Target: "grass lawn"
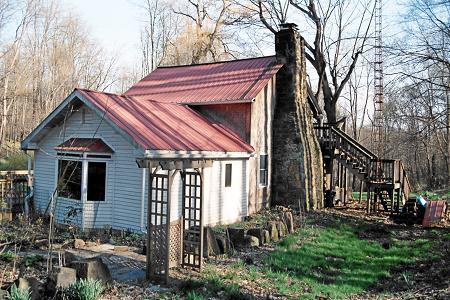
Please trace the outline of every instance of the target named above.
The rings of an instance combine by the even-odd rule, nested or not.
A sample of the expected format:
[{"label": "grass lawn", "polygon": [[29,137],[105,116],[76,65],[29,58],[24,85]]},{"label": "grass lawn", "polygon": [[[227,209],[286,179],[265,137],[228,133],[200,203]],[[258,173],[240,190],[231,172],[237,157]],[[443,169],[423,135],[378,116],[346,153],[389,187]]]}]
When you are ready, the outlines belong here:
[{"label": "grass lawn", "polygon": [[[269,290],[271,294],[296,299],[315,299],[320,296],[335,299],[342,299],[362,292],[381,279],[389,276],[392,269],[401,265],[417,262],[426,252],[429,258],[433,254],[435,259],[439,259],[439,255],[429,253],[433,243],[429,238],[421,238],[413,240],[398,240],[388,231],[381,231],[384,240],[372,240],[368,238],[359,238],[374,230],[377,234],[377,227],[370,226],[368,222],[342,219],[337,217],[322,223],[327,225],[320,225],[320,218],[311,220],[304,228],[280,241],[274,250],[266,255],[256,264],[246,264],[240,260],[225,266],[221,264],[208,264],[201,278],[188,281],[184,287],[188,299],[202,299],[221,292],[221,299],[252,299],[239,291],[243,289],[254,295],[260,291],[262,295]],[[438,236],[439,233],[430,232],[428,236]],[[202,290],[198,290],[199,286],[207,286]]]},{"label": "grass lawn", "polygon": [[[360,193],[358,192],[352,192],[352,196],[354,200],[359,200]],[[365,201],[367,200],[367,192],[362,192],[362,199],[360,200]]]}]

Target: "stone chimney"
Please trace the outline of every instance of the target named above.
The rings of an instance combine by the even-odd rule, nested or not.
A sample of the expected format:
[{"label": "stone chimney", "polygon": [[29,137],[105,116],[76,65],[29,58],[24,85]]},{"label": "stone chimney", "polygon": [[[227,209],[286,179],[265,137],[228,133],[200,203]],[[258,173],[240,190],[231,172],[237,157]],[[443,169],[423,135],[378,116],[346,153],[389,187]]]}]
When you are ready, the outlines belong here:
[{"label": "stone chimney", "polygon": [[304,48],[304,41],[297,31],[297,25],[290,23],[280,25],[280,30],[275,35],[276,58],[278,62],[284,64],[276,76],[276,101],[273,122],[272,192],[272,204],[290,206],[303,211],[323,207],[323,184],[322,157],[319,144],[314,132],[312,112],[309,106],[307,96],[306,67]]}]

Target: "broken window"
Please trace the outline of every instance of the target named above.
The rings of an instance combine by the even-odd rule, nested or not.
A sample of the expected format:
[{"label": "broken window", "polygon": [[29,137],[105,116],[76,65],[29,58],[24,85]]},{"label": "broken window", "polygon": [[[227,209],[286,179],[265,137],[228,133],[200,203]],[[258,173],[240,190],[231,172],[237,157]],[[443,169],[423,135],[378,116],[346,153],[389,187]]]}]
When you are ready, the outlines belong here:
[{"label": "broken window", "polygon": [[261,154],[260,157],[260,185],[265,186],[267,186],[268,180],[268,155],[266,154]]},{"label": "broken window", "polygon": [[225,173],[225,187],[231,187],[232,168],[232,164],[226,164]]},{"label": "broken window", "polygon": [[82,161],[66,160],[59,160],[58,167],[58,192],[59,196],[66,198],[77,200],[81,200],[82,169]]},{"label": "broken window", "polygon": [[87,201],[105,201],[105,197],[106,173],[106,162],[91,162],[91,160],[88,164],[87,192]]}]

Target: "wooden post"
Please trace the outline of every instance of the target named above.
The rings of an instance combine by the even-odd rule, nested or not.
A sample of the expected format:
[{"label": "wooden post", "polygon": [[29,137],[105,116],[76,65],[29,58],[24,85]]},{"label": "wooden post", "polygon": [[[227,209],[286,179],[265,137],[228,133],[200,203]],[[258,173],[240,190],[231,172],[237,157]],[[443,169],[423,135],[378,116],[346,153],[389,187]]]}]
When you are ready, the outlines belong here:
[{"label": "wooden post", "polygon": [[344,171],[344,191],[343,202],[344,206],[346,205],[347,193],[348,184],[347,177],[348,173],[347,175],[347,168],[345,168]]},{"label": "wooden post", "polygon": [[146,272],[146,277],[149,281],[151,272],[150,273],[151,267],[151,263],[150,265],[151,257],[151,234],[152,230],[151,219],[152,205],[151,201],[152,197],[152,185],[153,175],[151,171],[151,168],[149,166],[148,171],[148,195],[147,216],[147,248],[146,267],[147,265]]},{"label": "wooden post", "polygon": [[171,171],[169,169],[168,174],[167,200],[166,225],[166,245],[165,262],[166,260],[165,269],[165,284],[167,284],[169,279],[169,275],[170,245],[170,221],[171,199],[171,189],[173,181],[173,176],[177,173],[176,169],[171,175]]},{"label": "wooden post", "polygon": [[363,190],[364,184],[364,180],[361,180],[360,185],[359,199],[359,203],[363,202],[362,201]]},{"label": "wooden post", "polygon": [[200,262],[199,260],[200,269],[201,271],[203,264],[203,245],[204,241],[203,216],[204,215],[203,210],[204,189],[204,183],[203,168],[197,170],[200,176],[200,186],[201,184],[200,193],[201,193],[200,198]]}]

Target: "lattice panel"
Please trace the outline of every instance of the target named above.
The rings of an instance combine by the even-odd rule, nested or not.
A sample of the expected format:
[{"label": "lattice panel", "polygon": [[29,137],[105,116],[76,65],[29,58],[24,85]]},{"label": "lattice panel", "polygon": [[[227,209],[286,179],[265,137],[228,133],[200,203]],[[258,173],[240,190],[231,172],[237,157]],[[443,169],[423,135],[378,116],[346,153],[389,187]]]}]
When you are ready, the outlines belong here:
[{"label": "lattice panel", "polygon": [[182,264],[189,267],[200,268],[202,261],[202,221],[202,180],[200,175],[196,172],[185,172],[183,178],[183,258]]},{"label": "lattice panel", "polygon": [[151,230],[152,238],[151,264],[152,268],[152,272],[155,275],[165,275],[166,269],[166,255],[167,251],[166,238],[167,240],[166,231],[166,225],[160,225],[158,226],[152,226]]},{"label": "lattice panel", "polygon": [[169,264],[168,245],[169,240],[168,238],[169,226],[168,221],[170,218],[169,214],[170,210],[169,203],[169,174],[152,174],[150,177],[149,209],[148,214],[149,230],[148,243],[147,272],[148,279],[163,280],[167,281]]},{"label": "lattice panel", "polygon": [[170,232],[169,255],[169,268],[171,268],[179,266],[181,261],[182,247],[181,249],[182,243],[182,219],[179,219],[179,220],[171,222],[170,225]]}]

